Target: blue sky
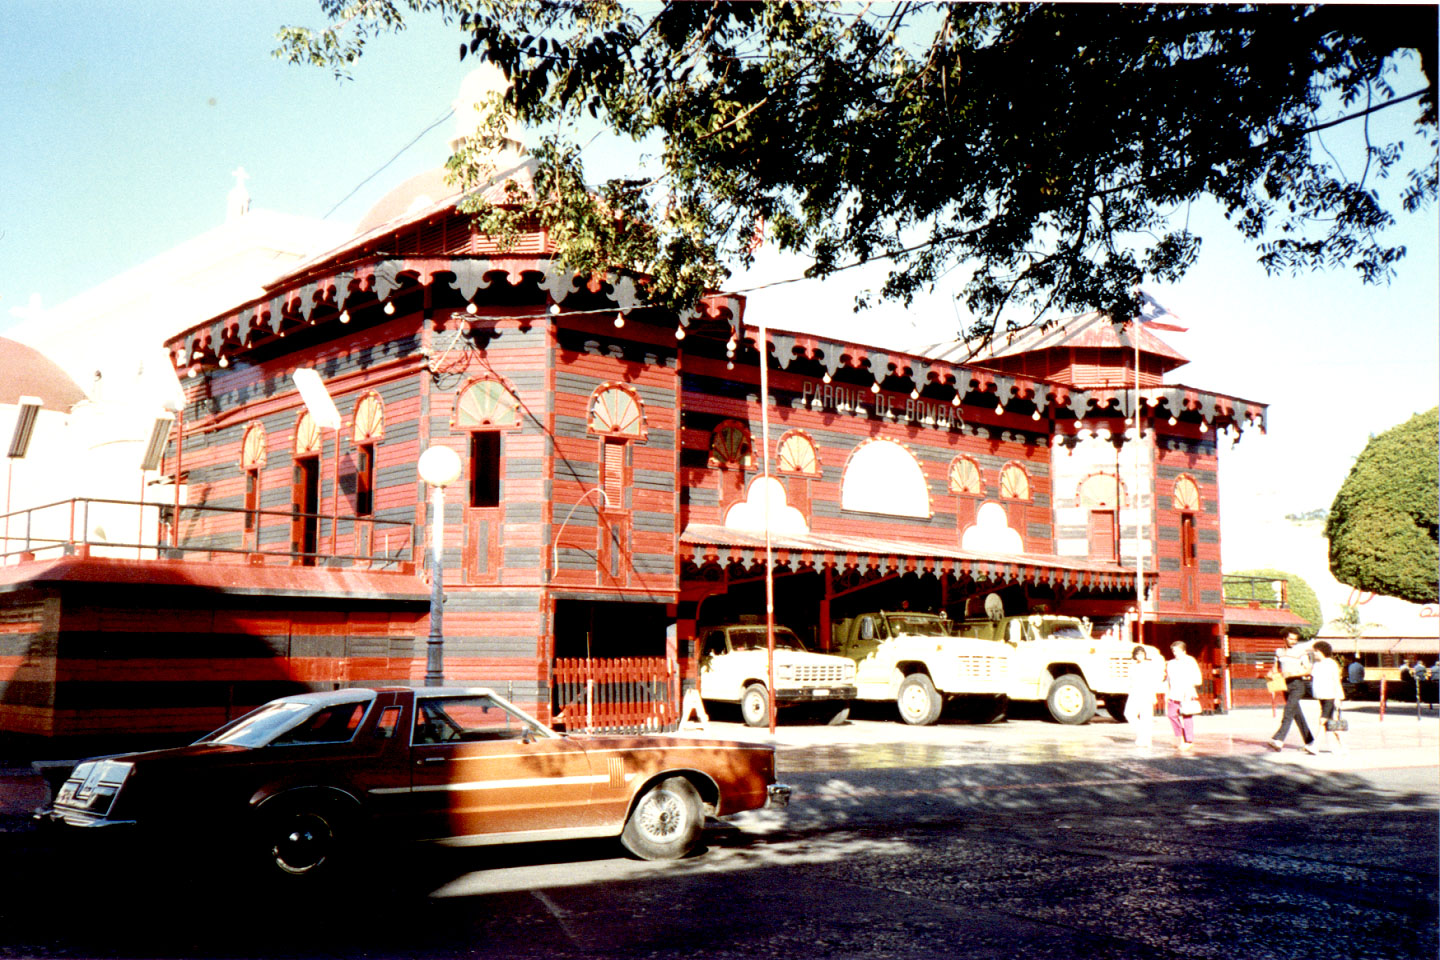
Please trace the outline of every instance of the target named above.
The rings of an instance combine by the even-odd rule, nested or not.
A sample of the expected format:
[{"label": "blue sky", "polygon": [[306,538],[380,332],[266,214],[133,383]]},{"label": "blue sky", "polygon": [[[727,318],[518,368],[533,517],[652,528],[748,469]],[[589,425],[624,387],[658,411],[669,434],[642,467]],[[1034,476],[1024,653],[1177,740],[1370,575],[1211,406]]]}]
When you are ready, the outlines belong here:
[{"label": "blue sky", "polygon": [[[375,43],[345,84],[318,68],[290,66],[270,56],[280,24],[323,22],[315,3],[298,0],[220,4],[151,0],[95,4],[55,0],[11,0],[0,42],[0,91],[8,120],[0,152],[0,335],[36,293],[51,306],[222,222],[233,168],[244,165],[254,206],[314,217],[353,223],[383,194],[408,176],[442,164],[453,125],[442,122],[342,205],[342,199],[448,110],[467,68],[457,58],[458,34],[429,19]],[[1163,336],[1194,362],[1176,372],[1177,381],[1271,404],[1271,431],[1225,453],[1226,486],[1245,499],[1226,506],[1227,528],[1244,516],[1326,507],[1366,437],[1435,404],[1440,391],[1438,213],[1432,208],[1393,232],[1410,250],[1391,286],[1367,287],[1347,271],[1271,279],[1254,263],[1255,256],[1213,210],[1197,206],[1188,215],[1205,240],[1200,262],[1182,282],[1151,291],[1190,325],[1190,333]],[[769,323],[899,347],[953,337],[958,323],[945,289],[906,310],[894,304],[857,315],[850,308],[857,287],[878,277],[858,271],[828,281],[793,284],[750,296],[750,317],[763,310]],[[592,178],[621,173],[634,163],[634,149],[606,147],[603,142],[588,151]],[[734,288],[797,275],[804,264],[767,255]],[[1414,69],[1395,84],[1402,93],[1419,85]],[[1344,127],[1327,143],[1344,158]]]}]

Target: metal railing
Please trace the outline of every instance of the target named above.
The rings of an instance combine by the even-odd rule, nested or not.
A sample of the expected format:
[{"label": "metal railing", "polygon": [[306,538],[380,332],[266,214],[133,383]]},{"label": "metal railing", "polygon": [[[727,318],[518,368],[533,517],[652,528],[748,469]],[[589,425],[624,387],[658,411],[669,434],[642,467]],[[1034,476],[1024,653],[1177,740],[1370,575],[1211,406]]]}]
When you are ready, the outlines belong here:
[{"label": "metal railing", "polygon": [[1257,608],[1289,609],[1288,580],[1281,578],[1273,578],[1239,575],[1223,575],[1222,580],[1222,593],[1225,606],[1245,606]]},{"label": "metal railing", "polygon": [[[177,559],[269,565],[364,566],[381,569],[415,565],[419,546],[415,522],[372,517],[338,516],[286,511],[195,505],[175,505],[99,498],[74,498],[1,514],[0,563],[76,555],[137,559]],[[294,543],[314,538],[313,550],[295,550]],[[324,550],[326,543],[334,543],[338,549]]]}]

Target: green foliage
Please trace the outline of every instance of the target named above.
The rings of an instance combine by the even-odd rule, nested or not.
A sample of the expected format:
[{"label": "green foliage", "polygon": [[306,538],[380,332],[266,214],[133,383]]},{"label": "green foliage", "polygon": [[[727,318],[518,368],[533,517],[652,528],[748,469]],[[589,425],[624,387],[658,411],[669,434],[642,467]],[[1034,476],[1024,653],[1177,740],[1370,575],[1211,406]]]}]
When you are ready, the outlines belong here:
[{"label": "green foliage", "polygon": [[1224,585],[1224,598],[1227,604],[1236,605],[1243,604],[1251,600],[1259,600],[1263,605],[1280,599],[1273,583],[1264,581],[1288,580],[1287,592],[1290,610],[1308,623],[1299,630],[1303,639],[1309,639],[1317,634],[1324,621],[1319,600],[1313,589],[1304,579],[1294,574],[1279,570],[1262,568],[1225,573],[1226,577],[1252,577],[1263,581],[1258,583],[1226,581]]},{"label": "green foliage", "polygon": [[1379,626],[1378,623],[1362,621],[1358,605],[1341,605],[1342,615],[1329,621],[1329,625],[1345,636],[1352,639],[1362,637],[1368,628]]},{"label": "green foliage", "polygon": [[1412,419],[1370,439],[1333,501],[1325,532],[1330,541],[1329,558],[1331,572],[1339,581],[1360,589],[1419,603],[1435,602],[1440,595],[1440,529],[1437,525],[1437,500],[1440,496],[1440,407]]},{"label": "green foliage", "polygon": [[[502,234],[520,218],[535,217],[554,231],[561,259],[577,269],[627,265],[650,274],[649,296],[676,306],[723,282],[731,266],[749,264],[754,226],[763,219],[769,244],[812,257],[814,277],[879,259],[893,267],[880,294],[905,301],[961,265],[972,268],[962,294],[978,321],[969,334],[992,335],[1007,305],[1028,306],[1034,316],[1100,307],[1123,319],[1137,308],[1135,287],[1147,277],[1173,282],[1193,263],[1201,242],[1175,213],[1197,198],[1215,198],[1272,272],[1349,266],[1369,282],[1388,280],[1404,251],[1381,240],[1394,217],[1374,188],[1374,180],[1397,173],[1409,179],[1401,204],[1409,212],[1432,202],[1437,191],[1434,6],[1389,6],[1382,17],[1359,5],[867,4],[699,2],[632,5],[609,0],[320,0],[329,28],[285,27],[276,55],[348,74],[370,40],[403,28],[406,15],[438,15],[461,31],[461,53],[493,60],[512,81],[505,107],[544,137],[530,149],[539,162],[534,194],[500,210],[472,204],[484,224]],[[1355,116],[1408,103],[1427,146],[1407,162],[1400,142],[1370,144],[1359,181],[1346,178],[1319,143],[1320,113]],[[587,189],[575,122],[587,114],[618,134],[662,143],[659,176]],[[484,132],[451,163],[458,184],[472,188],[488,181]],[[1395,59],[1417,47],[1428,86],[1421,91],[1391,89]]]}]

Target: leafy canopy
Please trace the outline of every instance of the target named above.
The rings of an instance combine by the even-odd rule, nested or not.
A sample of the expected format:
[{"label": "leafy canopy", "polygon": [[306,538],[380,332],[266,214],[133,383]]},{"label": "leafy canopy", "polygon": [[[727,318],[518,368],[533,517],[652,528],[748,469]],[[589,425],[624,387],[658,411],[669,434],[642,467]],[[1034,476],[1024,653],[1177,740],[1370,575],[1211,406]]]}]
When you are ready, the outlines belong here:
[{"label": "leafy canopy", "polygon": [[1286,589],[1290,610],[1307,622],[1305,626],[1298,628],[1302,638],[1308,640],[1316,635],[1324,621],[1318,597],[1307,581],[1295,574],[1275,569],[1261,568],[1226,573],[1226,577],[1246,577],[1257,578],[1252,581],[1225,580],[1223,591],[1225,602],[1231,605],[1243,605],[1252,600],[1274,603],[1280,599],[1274,585],[1274,581],[1284,580],[1289,583]]},{"label": "leafy canopy", "polygon": [[1414,417],[1369,440],[1333,501],[1324,534],[1329,538],[1329,565],[1336,579],[1359,589],[1425,604],[1440,599],[1440,527],[1436,527],[1440,490],[1440,407]]},{"label": "leafy canopy", "polygon": [[[962,295],[979,322],[970,334],[991,334],[1006,307],[1027,308],[1030,317],[1102,307],[1120,319],[1132,315],[1139,281],[1176,279],[1194,262],[1201,240],[1184,226],[1187,203],[1215,198],[1272,272],[1349,266],[1367,282],[1388,281],[1405,250],[1382,239],[1396,215],[1375,187],[1391,174],[1406,177],[1399,206],[1410,213],[1434,201],[1436,186],[1435,6],[1364,6],[675,2],[628,4],[607,0],[319,0],[331,26],[283,28],[277,55],[347,74],[371,41],[415,15],[439,16],[461,32],[460,54],[487,57],[512,79],[505,109],[543,135],[530,150],[539,163],[534,192],[498,209],[470,202],[486,230],[505,236],[521,218],[537,217],[556,231],[561,259],[579,270],[631,267],[650,274],[649,296],[676,306],[723,284],[731,266],[750,264],[757,225],[763,223],[768,243],[813,257],[812,277],[879,259],[892,265],[880,295],[905,301],[957,268],[969,271]],[[576,123],[587,114],[619,135],[662,140],[658,175],[587,188]],[[1407,159],[1403,141],[1370,144],[1367,121],[1364,172],[1347,179],[1318,138],[1343,119],[1398,107],[1417,119],[1422,155]],[[483,131],[450,161],[457,182],[471,188],[488,180],[491,141]],[[1396,60],[1417,44],[1426,86],[1414,91],[1392,89]]]}]

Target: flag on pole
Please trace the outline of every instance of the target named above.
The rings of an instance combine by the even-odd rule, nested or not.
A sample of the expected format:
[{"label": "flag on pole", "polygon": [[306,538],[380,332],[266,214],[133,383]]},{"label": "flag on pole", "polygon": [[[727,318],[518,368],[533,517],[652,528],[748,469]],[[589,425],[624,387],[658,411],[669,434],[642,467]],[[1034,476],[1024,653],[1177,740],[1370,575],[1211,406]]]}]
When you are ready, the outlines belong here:
[{"label": "flag on pole", "polygon": [[1161,304],[1146,291],[1140,290],[1141,307],[1139,315],[1139,320],[1142,327],[1146,327],[1151,329],[1178,332],[1188,332],[1188,327],[1177,324],[1180,318]]}]

